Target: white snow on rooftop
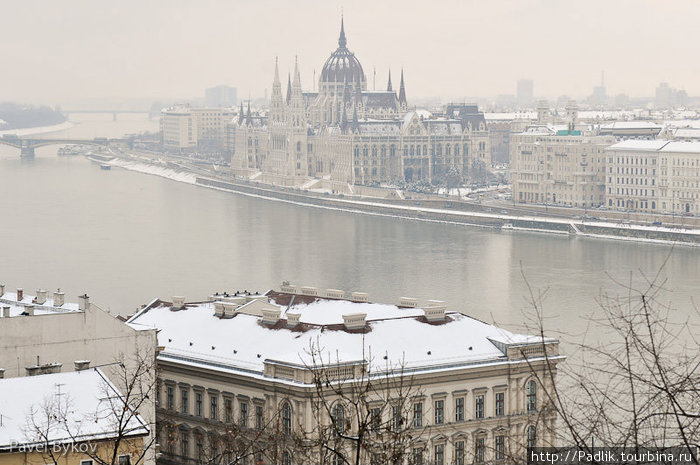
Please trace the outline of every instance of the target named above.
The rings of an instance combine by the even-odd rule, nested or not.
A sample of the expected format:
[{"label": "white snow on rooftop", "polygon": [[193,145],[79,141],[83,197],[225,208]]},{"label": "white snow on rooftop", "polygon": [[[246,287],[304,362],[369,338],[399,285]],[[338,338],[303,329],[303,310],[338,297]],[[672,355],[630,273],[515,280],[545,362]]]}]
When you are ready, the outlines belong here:
[{"label": "white snow on rooftop", "polygon": [[671,141],[660,150],[663,152],[688,153],[693,153],[700,154],[700,141]]},{"label": "white snow on rooftop", "polygon": [[607,148],[606,150],[624,150],[647,151],[658,151],[670,142],[666,140],[626,140],[617,143]]},{"label": "white snow on rooftop", "polygon": [[[48,441],[52,443],[73,442],[72,437],[78,436],[82,439],[106,439],[116,437],[114,416],[108,413],[110,397],[120,403],[116,389],[98,369],[91,369],[82,371],[0,379],[0,415],[2,419],[0,426],[0,451],[9,448],[13,443],[28,444],[42,441],[34,432],[33,423],[49,427]],[[51,402],[64,406],[69,405],[66,426],[47,421],[45,411],[52,411],[47,407]],[[140,417],[136,416],[126,426],[127,435],[147,434],[149,429]],[[36,412],[32,420],[32,410]]]},{"label": "white snow on rooftop", "polygon": [[[158,344],[165,347],[161,355],[226,366],[235,369],[252,370],[262,374],[265,359],[295,364],[309,363],[308,351],[311,343],[321,348],[332,361],[351,362],[368,359],[374,371],[383,370],[388,362],[394,366],[402,360],[406,368],[438,368],[442,365],[465,364],[504,360],[504,355],[490,340],[511,344],[532,343],[540,341],[539,337],[515,334],[458,313],[447,313],[448,320],[441,324],[431,324],[414,316],[423,312],[419,309],[400,309],[392,305],[347,303],[339,301],[322,300],[305,306],[295,306],[289,311],[303,314],[302,320],[324,326],[302,325],[303,329],[281,327],[273,328],[264,325],[259,316],[240,313],[230,319],[220,319],[214,316],[214,303],[188,305],[186,310],[172,311],[169,305],[161,303],[134,316],[128,323],[132,328],[149,327],[158,329]],[[351,313],[367,313],[369,332],[348,332],[340,325],[330,327],[326,325],[341,322],[346,309]]]},{"label": "white snow on rooftop", "polygon": [[[36,297],[23,292],[23,299],[20,301],[17,300],[17,293],[13,292],[5,292],[0,298],[0,308],[10,306],[10,317],[20,316],[25,311],[28,305],[34,305],[34,314],[39,315],[61,313],[79,312],[79,305],[75,303],[66,302],[59,307],[54,306],[54,301],[52,297],[47,297],[47,299],[42,305],[35,302]],[[0,318],[3,318],[3,312],[0,310]],[[48,295],[53,296],[50,292]]]}]

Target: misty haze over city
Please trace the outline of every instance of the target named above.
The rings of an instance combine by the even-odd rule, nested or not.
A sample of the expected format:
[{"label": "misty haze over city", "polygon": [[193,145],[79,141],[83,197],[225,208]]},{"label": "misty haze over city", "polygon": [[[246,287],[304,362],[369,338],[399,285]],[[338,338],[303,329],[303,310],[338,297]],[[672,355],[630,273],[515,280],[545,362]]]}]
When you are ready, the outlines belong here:
[{"label": "misty haze over city", "polygon": [[500,1],[494,2],[450,0],[438,3],[410,1],[302,1],[298,2],[250,1],[126,1],[110,3],[83,1],[10,2],[4,6],[0,26],[8,65],[0,77],[0,100],[56,104],[96,100],[154,98],[179,100],[198,96],[203,88],[219,84],[236,85],[241,96],[263,97],[277,55],[284,75],[291,70],[298,55],[304,88],[312,88],[313,71],[317,73],[336,36],[342,9],[345,15],[349,45],[362,62],[369,77],[376,66],[378,87],[386,82],[389,66],[396,76],[403,67],[414,98],[439,97],[444,101],[468,98],[493,98],[501,94],[514,94],[516,79],[534,79],[536,96],[554,98],[564,94],[580,100],[589,95],[604,73],[609,95],[651,96],[660,81],[700,96],[700,64],[691,58],[697,52],[691,32],[700,13],[700,4],[691,0],[669,2],[653,1]]},{"label": "misty haze over city", "polygon": [[697,31],[700,1],[500,0],[463,1],[157,0],[5,1],[0,10],[3,65],[0,84],[0,465],[637,465],[641,463],[700,465],[700,90]]}]

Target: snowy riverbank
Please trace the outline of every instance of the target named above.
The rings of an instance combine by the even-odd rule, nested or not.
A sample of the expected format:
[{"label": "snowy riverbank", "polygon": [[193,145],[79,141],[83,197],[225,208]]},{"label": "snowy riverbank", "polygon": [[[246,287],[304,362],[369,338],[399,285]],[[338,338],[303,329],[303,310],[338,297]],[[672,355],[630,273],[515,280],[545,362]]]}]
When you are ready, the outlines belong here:
[{"label": "snowy riverbank", "polygon": [[44,134],[56,132],[68,129],[75,125],[69,121],[65,121],[63,123],[55,124],[57,125],[14,129],[8,130],[0,131],[0,137],[7,135],[13,135],[19,137],[34,135]]}]

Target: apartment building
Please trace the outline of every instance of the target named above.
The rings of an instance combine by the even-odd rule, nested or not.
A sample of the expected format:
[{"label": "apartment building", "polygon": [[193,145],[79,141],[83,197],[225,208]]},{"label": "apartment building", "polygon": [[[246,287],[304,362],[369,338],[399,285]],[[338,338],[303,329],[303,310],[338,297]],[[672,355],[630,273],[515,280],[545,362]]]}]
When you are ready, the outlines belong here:
[{"label": "apartment building", "polygon": [[196,149],[207,150],[222,150],[226,144],[227,136],[226,132],[227,124],[232,120],[234,113],[233,109],[223,108],[191,108],[187,105],[180,105],[162,110],[160,124],[163,144],[166,149],[187,151]]},{"label": "apartment building", "polygon": [[605,203],[605,148],[615,143],[615,137],[594,135],[577,130],[571,124],[566,128],[549,125],[534,125],[527,128],[524,132],[512,135],[510,145],[510,154],[511,178],[514,201],[521,203],[547,204],[580,207],[596,207]]},{"label": "apartment building", "polygon": [[700,142],[693,141],[643,140],[630,140],[617,143],[606,149],[607,166],[606,181],[606,205],[612,208],[650,213],[694,215],[700,214]]},{"label": "apartment building", "polygon": [[[338,455],[352,448],[345,438],[354,437],[369,422],[362,462],[366,464],[387,456],[382,448],[394,447],[392,457],[413,463],[455,464],[496,462],[523,455],[525,446],[553,444],[556,417],[543,394],[554,378],[544,374],[546,363],[555,370],[561,359],[555,339],[516,334],[448,309],[444,302],[403,297],[395,305],[372,303],[366,293],[298,286],[284,283],[278,292],[215,294],[205,301],[187,303],[183,297],[154,301],[127,322],[133,327],[158,329],[159,363],[158,419],[161,429],[160,443],[163,464],[214,463],[236,460],[240,463],[345,463]],[[348,398],[371,384],[365,398],[349,403]],[[332,447],[307,447],[323,443]]]},{"label": "apartment building", "polygon": [[[91,302],[87,293],[79,297],[77,303],[67,301],[64,292],[59,289],[51,293],[44,289],[39,289],[32,295],[20,288],[10,292],[0,283],[0,377],[6,381],[22,377],[40,377],[67,374],[98,366],[114,386],[128,397],[129,402],[135,401],[134,392],[125,392],[125,381],[134,373],[139,373],[138,385],[147,390],[154,385],[154,360],[156,349],[156,337],[154,329],[137,330],[127,325],[115,315],[111,315]],[[136,439],[143,443],[147,453],[142,462],[148,465],[155,464],[154,448],[147,445],[153,443],[155,427],[155,401],[150,398],[140,398],[138,410],[141,417],[150,428],[146,439]],[[4,409],[12,406],[0,404],[0,418]],[[19,397],[24,393],[20,390],[14,393]]]}]

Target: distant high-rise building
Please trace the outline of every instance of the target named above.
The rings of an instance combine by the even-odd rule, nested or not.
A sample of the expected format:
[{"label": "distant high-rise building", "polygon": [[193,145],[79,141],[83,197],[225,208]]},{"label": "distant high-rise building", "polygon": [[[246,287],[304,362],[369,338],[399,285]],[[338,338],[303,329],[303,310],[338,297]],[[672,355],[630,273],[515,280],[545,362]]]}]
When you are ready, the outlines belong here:
[{"label": "distant high-rise building", "polygon": [[237,101],[237,91],[235,87],[223,85],[218,86],[205,89],[205,106],[210,107],[232,107],[236,105]]},{"label": "distant high-rise building", "polygon": [[534,93],[533,91],[534,87],[533,80],[527,79],[521,79],[517,81],[517,101],[518,105],[529,105],[533,103],[534,99]]},{"label": "distant high-rise building", "polygon": [[686,91],[681,89],[677,89],[670,87],[668,83],[663,82],[656,88],[655,99],[655,104],[657,108],[672,108],[675,106],[682,106],[687,105],[688,99]]},{"label": "distant high-rise building", "polygon": [[609,103],[609,100],[607,94],[606,87],[604,81],[604,73],[601,76],[601,85],[593,87],[593,92],[591,96],[590,96],[588,100],[591,105],[603,105]]}]

